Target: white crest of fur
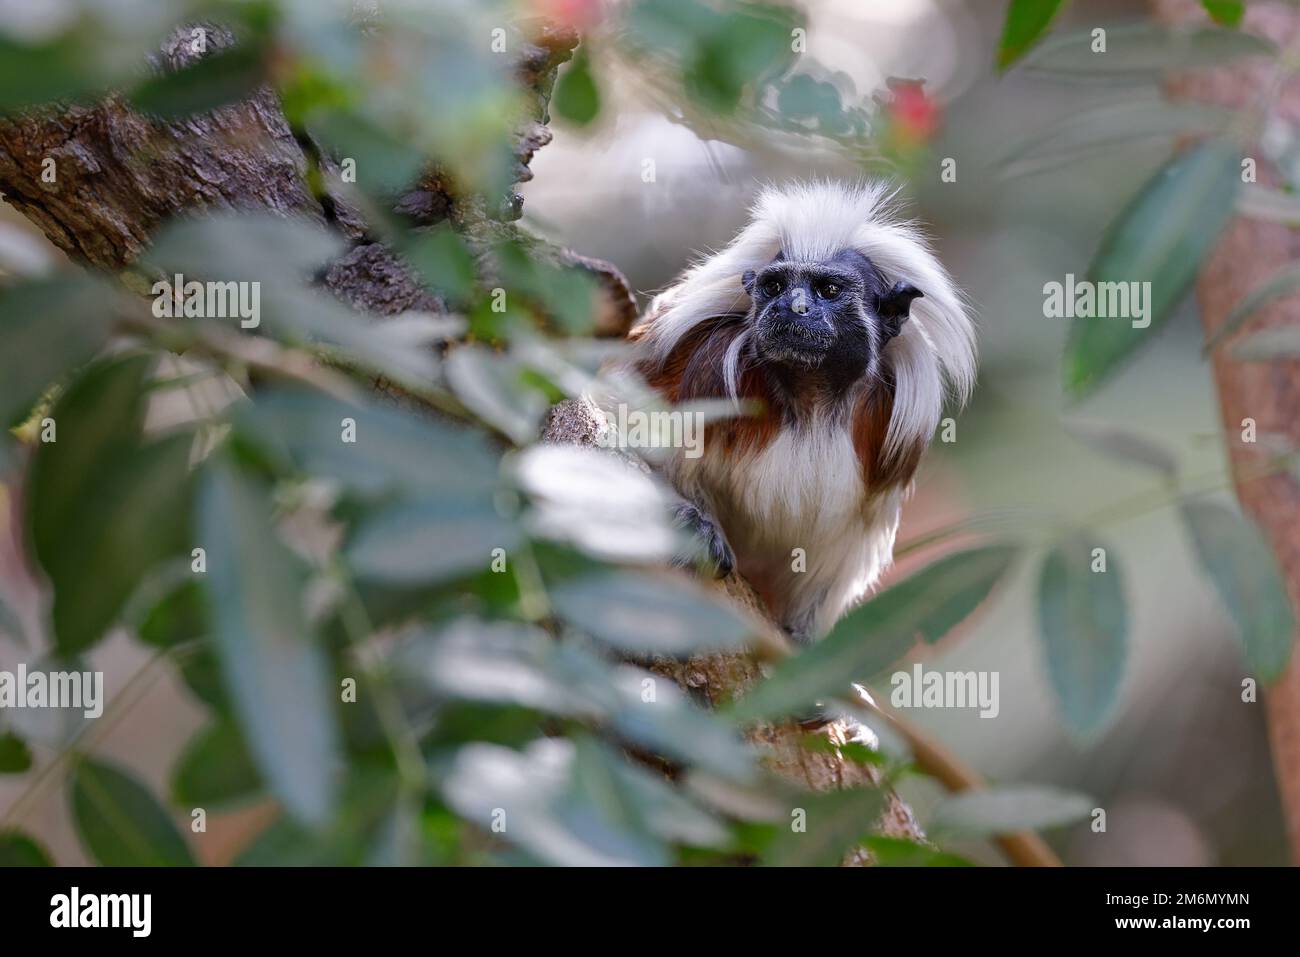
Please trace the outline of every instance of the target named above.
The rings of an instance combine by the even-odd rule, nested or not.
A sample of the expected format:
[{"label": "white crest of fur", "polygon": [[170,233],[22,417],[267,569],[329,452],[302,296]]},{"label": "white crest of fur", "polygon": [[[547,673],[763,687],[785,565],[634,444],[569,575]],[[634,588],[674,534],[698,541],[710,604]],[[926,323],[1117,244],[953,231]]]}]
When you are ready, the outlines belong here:
[{"label": "white crest of fur", "polygon": [[[869,257],[891,283],[906,279],[922,291],[924,297],[914,301],[901,334],[887,346],[896,376],[895,402],[886,442],[887,451],[897,451],[917,441],[928,441],[937,427],[948,388],[964,403],[975,383],[976,361],[973,323],[960,293],[916,226],[900,219],[892,201],[894,193],[882,184],[843,184],[821,181],[766,188],[753,207],[751,221],[726,248],[702,260],[652,302],[644,323],[644,342],[661,362],[694,326],[717,316],[747,312],[751,302],[740,281],[746,269],[761,270],[782,249],[788,258],[800,261],[826,260],[847,247]],[[739,351],[726,357],[725,379],[733,390]]]}]

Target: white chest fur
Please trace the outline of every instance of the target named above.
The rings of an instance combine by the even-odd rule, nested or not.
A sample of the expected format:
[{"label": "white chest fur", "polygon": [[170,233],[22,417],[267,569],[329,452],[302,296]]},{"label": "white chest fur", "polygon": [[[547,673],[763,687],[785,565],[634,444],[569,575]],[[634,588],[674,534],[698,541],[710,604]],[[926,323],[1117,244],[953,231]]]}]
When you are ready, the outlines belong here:
[{"label": "white chest fur", "polygon": [[812,638],[825,633],[846,608],[861,598],[890,561],[902,494],[898,489],[870,495],[863,481],[860,462],[847,429],[814,422],[808,429],[785,429],[763,450],[740,459],[709,452],[697,460],[679,459],[675,478],[683,492],[706,505],[720,522],[737,559],[738,569],[768,602],[773,614],[790,630]]}]

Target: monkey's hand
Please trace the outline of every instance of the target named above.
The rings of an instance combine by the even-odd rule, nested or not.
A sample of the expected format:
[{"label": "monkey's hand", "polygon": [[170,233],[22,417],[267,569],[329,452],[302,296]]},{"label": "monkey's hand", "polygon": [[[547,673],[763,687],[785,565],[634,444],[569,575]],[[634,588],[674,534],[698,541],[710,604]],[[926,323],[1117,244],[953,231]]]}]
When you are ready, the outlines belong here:
[{"label": "monkey's hand", "polygon": [[[674,517],[677,524],[684,529],[701,544],[703,553],[714,570],[715,577],[721,579],[731,574],[735,568],[735,557],[718,522],[693,503],[684,501],[675,508]],[[695,556],[683,556],[674,560],[674,564],[685,566],[693,565]]]}]

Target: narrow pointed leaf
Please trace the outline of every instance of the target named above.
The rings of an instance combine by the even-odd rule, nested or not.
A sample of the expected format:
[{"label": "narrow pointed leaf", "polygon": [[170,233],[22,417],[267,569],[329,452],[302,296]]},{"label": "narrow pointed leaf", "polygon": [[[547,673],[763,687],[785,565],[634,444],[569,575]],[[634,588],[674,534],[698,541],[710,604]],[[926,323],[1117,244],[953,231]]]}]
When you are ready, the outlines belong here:
[{"label": "narrow pointed leaf", "polygon": [[259,796],[262,792],[261,778],[237,726],[227,721],[219,720],[202,730],[191,739],[173,771],[172,792],[175,802],[181,806],[213,808],[225,806]]},{"label": "narrow pointed leaf", "polygon": [[1106,548],[1106,570],[1093,572],[1093,548],[1102,547],[1087,539],[1077,537],[1055,548],[1044,561],[1040,577],[1038,603],[1040,629],[1050,681],[1057,697],[1065,724],[1075,733],[1085,737],[1099,731],[1109,716],[1116,701],[1127,655],[1127,608],[1122,585],[1122,574],[1112,550]]},{"label": "narrow pointed leaf", "polygon": [[[1087,276],[1098,290],[1097,300],[1100,307],[1101,289],[1129,290],[1128,316],[1077,316],[1071,319],[1063,366],[1066,389],[1077,397],[1092,391],[1151,340],[1181,301],[1207,255],[1232,216],[1240,180],[1240,150],[1231,140],[1207,140],[1174,158],[1151,179],[1108,230]],[[1135,291],[1143,303],[1140,311],[1134,299]],[[1101,283],[1122,285],[1101,288]]]},{"label": "narrow pointed leaf", "polygon": [[0,831],[0,868],[11,867],[43,867],[54,866],[46,850],[25,834],[14,830]]},{"label": "narrow pointed leaf", "polygon": [[1063,6],[1063,0],[1011,0],[1007,10],[997,56],[998,69],[1004,70],[1028,51],[1047,31],[1052,21]]},{"label": "narrow pointed leaf", "polygon": [[1235,624],[1251,670],[1267,682],[1280,676],[1291,658],[1295,623],[1284,585],[1271,550],[1258,529],[1251,520],[1213,502],[1190,502],[1181,507],[1182,515],[1193,541],[1198,559]]},{"label": "narrow pointed leaf", "polygon": [[884,794],[876,788],[858,788],[819,794],[808,794],[794,810],[803,811],[802,817],[797,819],[793,813],[778,825],[778,835],[764,856],[765,863],[774,866],[836,866],[877,826],[887,803]]},{"label": "narrow pointed leaf", "polygon": [[997,545],[964,550],[945,557],[884,591],[843,618],[825,638],[780,663],[769,678],[735,704],[734,715],[740,721],[802,713],[824,698],[848,693],[852,682],[866,683],[899,660],[920,640],[933,643],[971,614],[982,603],[1009,568],[1016,549]]},{"label": "narrow pointed leaf", "polygon": [[309,824],[320,825],[330,817],[336,800],[337,733],[324,657],[308,627],[302,603],[304,577],[296,559],[276,535],[268,490],[221,461],[208,467],[199,495],[199,537],[209,556],[205,579],[210,627],[238,719],[264,779],[293,816]]},{"label": "narrow pointed leaf", "polygon": [[195,864],[190,850],[169,814],[146,788],[132,777],[113,767],[90,759],[83,759],[78,762],[70,780],[70,796],[73,818],[84,846],[99,864],[106,866],[185,866]]},{"label": "narrow pointed leaf", "polygon": [[251,96],[266,80],[266,50],[257,43],[245,42],[213,51],[205,56],[176,70],[160,74],[147,80],[130,94],[129,100],[136,109],[164,119],[175,119],[210,110]]},{"label": "narrow pointed leaf", "polygon": [[718,651],[741,648],[751,631],[751,625],[727,605],[693,583],[681,578],[629,572],[617,572],[563,582],[550,595],[558,613],[575,627],[616,648],[643,654],[687,655],[707,650]]},{"label": "narrow pointed leaf", "polygon": [[103,284],[89,277],[60,276],[22,283],[0,290],[0,331],[5,345],[0,354],[0,426],[7,428],[22,420],[47,388],[64,374],[90,359],[106,341],[110,326]]},{"label": "narrow pointed leaf", "polygon": [[32,756],[30,750],[22,738],[11,732],[0,732],[0,773],[23,773],[32,766]]}]

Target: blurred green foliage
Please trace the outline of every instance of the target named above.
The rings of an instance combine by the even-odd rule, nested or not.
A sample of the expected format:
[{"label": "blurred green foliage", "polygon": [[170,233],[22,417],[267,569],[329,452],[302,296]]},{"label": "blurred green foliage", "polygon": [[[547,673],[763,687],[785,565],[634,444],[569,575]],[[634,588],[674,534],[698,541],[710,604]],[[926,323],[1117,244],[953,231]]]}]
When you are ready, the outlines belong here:
[{"label": "blurred green foliage", "polygon": [[[172,662],[212,715],[173,769],[168,807],[125,771],[72,752],[66,794],[86,852],[103,865],[193,863],[172,814],[274,798],[283,814],[240,858],[246,864],[736,863],[833,864],[863,845],[883,864],[964,864],[943,850],[871,834],[886,800],[883,787],[811,796],[770,776],[742,731],[752,721],[842,707],[852,690],[965,620],[1005,579],[1023,542],[979,544],[938,560],[854,610],[819,644],[780,663],[750,695],[714,713],[646,666],[663,657],[747,647],[753,627],[696,581],[655,569],[676,549],[666,496],[655,480],[595,451],[536,447],[542,412],[559,397],[582,393],[606,352],[582,348],[593,323],[591,277],[547,261],[514,235],[473,246],[463,234],[379,213],[370,225],[463,317],[476,344],[440,351],[445,316],[363,317],[316,282],[346,244],[322,222],[214,211],[170,224],[157,235],[144,271],[260,284],[264,323],[238,337],[277,347],[256,363],[203,319],[150,323],[147,305],[99,276],[17,279],[0,294],[0,416],[13,425],[35,412],[57,423],[57,442],[34,442],[23,505],[28,544],[53,589],[53,648],[62,656],[88,651],[119,621]],[[303,176],[385,211],[398,191],[433,169],[466,198],[498,197],[512,180],[511,138],[523,107],[509,60],[491,45],[514,11],[507,3],[391,5],[355,24],[349,4],[193,2],[165,17],[99,24],[92,4],[54,36],[0,41],[0,109],[8,112],[57,99],[89,101],[114,88],[160,119],[213,109],[267,83],[280,96],[293,131],[320,144],[324,161]],[[803,17],[787,5],[636,0],[592,44],[659,78],[689,108],[765,130],[831,138],[866,157],[879,119],[795,50]],[[1049,674],[1071,728],[1088,735],[1103,724],[1124,671],[1127,627],[1120,566],[1092,575],[1091,535],[1055,528],[1038,589]],[[1135,260],[1162,282],[1161,317],[1181,294],[1230,208],[1238,153],[1215,139],[1172,161],[1117,225],[1095,268],[1099,277]],[[1252,667],[1275,675],[1290,654],[1290,614],[1258,534],[1233,514],[1189,506],[1185,514],[1198,552],[1238,623]],[[941,828],[983,834],[1065,824],[1088,813],[1085,798],[1043,790],[1012,789],[953,799],[935,817]],[[238,391],[236,400],[161,431],[144,428],[151,397],[194,390],[162,379],[158,359],[170,353]],[[182,24],[229,22],[235,41],[141,83],[137,67]],[[584,50],[557,83],[555,115],[575,124],[594,123],[602,109],[600,58]],[[1092,385],[1143,341],[1082,334],[1066,360],[1072,385]],[[1059,4],[1013,4],[1000,56],[1005,66],[1038,41]],[[1161,48],[1209,58],[1261,51],[1226,30]],[[882,733],[880,750],[855,742],[843,755],[880,767],[887,785],[911,767]],[[1047,38],[1024,64],[1040,73],[1073,70],[1076,38]],[[1172,455],[1110,434],[1101,444],[1177,480]],[[1151,68],[1147,33],[1116,31],[1119,72]],[[0,863],[47,863],[47,856],[22,833],[0,832]],[[22,773],[30,762],[24,742],[9,731],[0,738],[0,772]],[[366,392],[378,378],[401,389],[407,402],[381,402]],[[114,331],[131,339],[129,350],[102,350]],[[356,183],[342,178],[343,159],[355,161]],[[657,755],[673,773],[630,756]]]}]

